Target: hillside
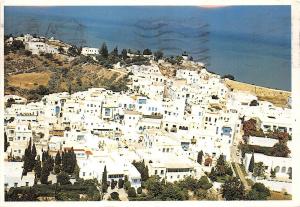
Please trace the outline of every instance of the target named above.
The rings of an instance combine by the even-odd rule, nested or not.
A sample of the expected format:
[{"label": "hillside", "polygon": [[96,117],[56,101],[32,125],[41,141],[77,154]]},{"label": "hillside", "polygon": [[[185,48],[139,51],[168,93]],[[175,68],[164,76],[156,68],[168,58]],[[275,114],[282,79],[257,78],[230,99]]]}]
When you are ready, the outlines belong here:
[{"label": "hillside", "polygon": [[50,93],[61,92],[65,91],[74,92],[85,90],[92,87],[101,87],[117,91],[124,90],[128,82],[127,77],[127,73],[122,72],[122,73],[115,70],[108,69],[96,63],[89,63],[84,57],[68,58],[64,55],[42,56],[24,54],[23,50],[5,55],[5,94],[13,94],[22,96],[30,100],[38,100],[43,95]]}]

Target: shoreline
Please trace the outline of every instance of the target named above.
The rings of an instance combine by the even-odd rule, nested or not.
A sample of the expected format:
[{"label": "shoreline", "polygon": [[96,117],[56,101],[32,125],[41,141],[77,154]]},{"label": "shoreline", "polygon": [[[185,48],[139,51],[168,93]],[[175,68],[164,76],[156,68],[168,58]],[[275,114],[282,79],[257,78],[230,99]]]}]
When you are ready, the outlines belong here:
[{"label": "shoreline", "polygon": [[230,88],[234,90],[240,91],[244,91],[255,95],[257,96],[259,100],[266,101],[268,101],[272,103],[277,106],[283,107],[287,107],[286,106],[288,102],[288,98],[291,96],[291,92],[277,89],[260,86],[243,82],[239,81],[226,79],[225,84]]}]

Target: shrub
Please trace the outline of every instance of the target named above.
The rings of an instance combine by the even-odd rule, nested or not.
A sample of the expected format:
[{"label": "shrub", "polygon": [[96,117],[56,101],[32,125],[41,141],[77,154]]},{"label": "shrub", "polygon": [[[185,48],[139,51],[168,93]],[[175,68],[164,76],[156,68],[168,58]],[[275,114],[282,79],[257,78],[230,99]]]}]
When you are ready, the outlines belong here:
[{"label": "shrub", "polygon": [[231,80],[235,80],[235,77],[234,76],[230,74],[227,74],[221,77],[223,79],[227,78]]},{"label": "shrub", "polygon": [[59,174],[61,170],[61,166],[60,165],[56,165],[55,164],[54,169],[55,174]]},{"label": "shrub", "polygon": [[136,191],[134,187],[129,187],[128,190],[128,197],[136,197]]},{"label": "shrub", "polygon": [[119,178],[118,184],[118,188],[123,188],[124,184],[124,180],[120,179]]},{"label": "shrub", "polygon": [[127,191],[131,186],[131,183],[128,181],[126,181],[124,185],[124,187]]},{"label": "shrub", "polygon": [[24,54],[27,56],[31,56],[32,54],[32,52],[27,50],[25,50]]},{"label": "shrub", "polygon": [[49,59],[53,59],[53,54],[49,53],[47,53],[43,56],[45,56],[45,58]]},{"label": "shrub", "polygon": [[140,194],[142,193],[142,187],[138,187],[140,188],[137,188],[137,193]]},{"label": "shrub", "polygon": [[116,192],[112,192],[110,195],[111,199],[114,200],[120,201],[118,200],[120,200],[119,195],[120,194]]},{"label": "shrub", "polygon": [[114,189],[116,185],[116,183],[113,179],[111,182],[111,189]]},{"label": "shrub", "polygon": [[62,185],[65,185],[70,183],[69,179],[70,181],[70,179],[68,174],[64,172],[61,172],[61,173],[57,175],[57,182]]}]

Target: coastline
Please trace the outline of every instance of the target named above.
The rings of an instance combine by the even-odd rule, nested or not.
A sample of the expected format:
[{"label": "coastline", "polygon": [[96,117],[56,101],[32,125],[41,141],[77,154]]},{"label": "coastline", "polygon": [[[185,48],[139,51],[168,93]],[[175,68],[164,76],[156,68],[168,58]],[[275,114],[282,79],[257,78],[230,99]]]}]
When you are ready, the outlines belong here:
[{"label": "coastline", "polygon": [[257,96],[259,100],[266,101],[268,101],[272,103],[277,106],[284,107],[285,107],[288,101],[289,96],[291,96],[291,92],[277,89],[270,88],[262,86],[259,86],[239,81],[226,79],[225,82],[228,87],[234,90],[243,91],[248,92]]}]

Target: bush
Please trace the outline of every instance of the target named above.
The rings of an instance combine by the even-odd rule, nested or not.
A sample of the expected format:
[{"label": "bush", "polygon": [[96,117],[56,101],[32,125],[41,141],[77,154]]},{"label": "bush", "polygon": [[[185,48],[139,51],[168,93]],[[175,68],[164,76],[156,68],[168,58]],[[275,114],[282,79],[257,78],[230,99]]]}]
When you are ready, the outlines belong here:
[{"label": "bush", "polygon": [[47,53],[43,56],[45,56],[45,58],[49,59],[53,59],[53,54],[49,53]]},{"label": "bush", "polygon": [[143,55],[152,55],[152,51],[151,50],[147,48],[147,50],[146,48],[143,52]]},{"label": "bush", "polygon": [[142,193],[142,187],[138,187],[140,188],[137,188],[137,193],[140,194]]},{"label": "bush", "polygon": [[119,178],[118,184],[118,188],[123,188],[124,184],[124,180],[120,179]]},{"label": "bush", "polygon": [[68,174],[64,172],[61,172],[61,173],[57,175],[57,182],[61,185],[65,185],[70,183],[69,179],[70,181],[70,179]]},{"label": "bush", "polygon": [[31,56],[32,54],[32,52],[27,50],[25,50],[24,54],[27,56]]},{"label": "bush", "polygon": [[127,191],[131,186],[131,183],[128,181],[126,181],[124,185],[124,187]]},{"label": "bush", "polygon": [[59,174],[61,170],[61,166],[60,165],[56,165],[55,164],[54,169],[55,174]]},{"label": "bush", "polygon": [[111,199],[114,200],[120,201],[118,200],[120,200],[119,195],[120,194],[116,192],[112,192],[110,195]]},{"label": "bush", "polygon": [[22,41],[18,40],[13,40],[13,41],[10,47],[12,51],[23,49],[25,49],[25,47]]},{"label": "bush", "polygon": [[212,185],[209,181],[207,177],[208,176],[203,176],[198,180],[200,181],[198,181],[201,188],[207,190],[211,188],[212,186]]},{"label": "bush", "polygon": [[136,191],[134,187],[129,187],[128,192],[128,197],[136,197]]},{"label": "bush", "polygon": [[229,74],[223,76],[220,78],[224,79],[227,78],[231,80],[235,80],[235,77],[233,75]]},{"label": "bush", "polygon": [[116,185],[116,183],[113,179],[111,182],[111,189],[114,189]]}]

